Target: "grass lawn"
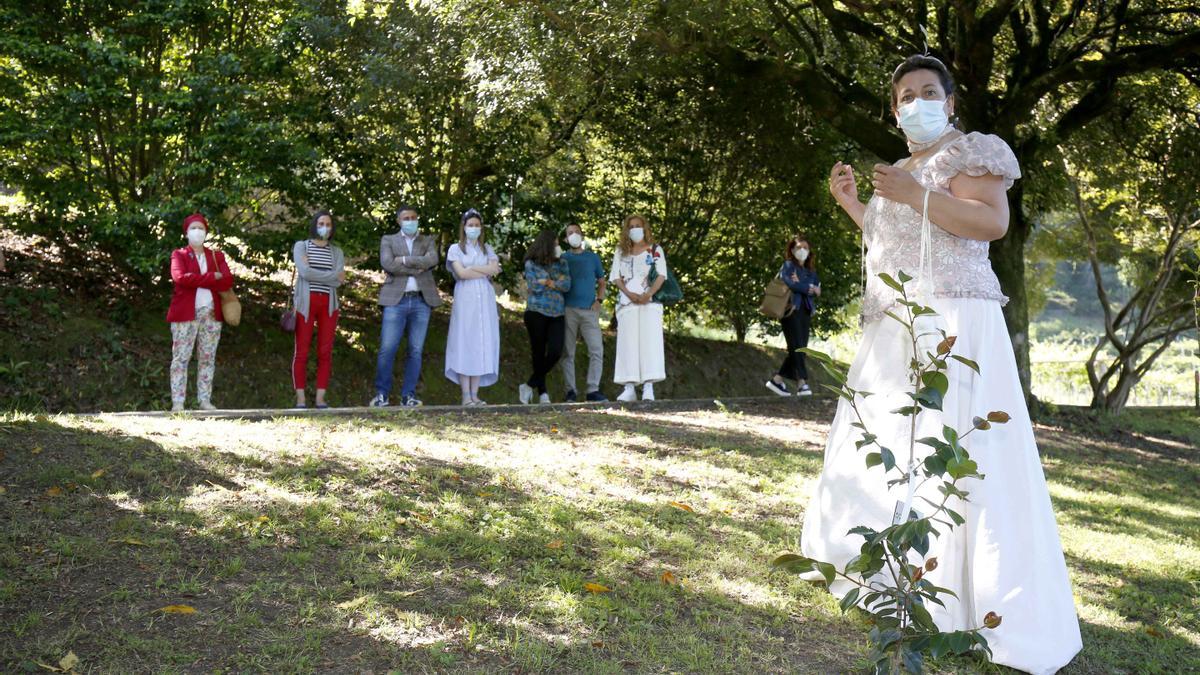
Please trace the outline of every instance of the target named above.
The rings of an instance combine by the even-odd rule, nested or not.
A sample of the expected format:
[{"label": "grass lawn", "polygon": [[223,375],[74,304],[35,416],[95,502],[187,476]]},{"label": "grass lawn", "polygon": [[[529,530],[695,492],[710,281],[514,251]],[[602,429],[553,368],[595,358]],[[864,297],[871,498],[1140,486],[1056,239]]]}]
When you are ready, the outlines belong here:
[{"label": "grass lawn", "polygon": [[[833,402],[766,400],[741,407],[662,410],[616,408],[462,414],[411,413],[260,421],[7,415],[0,425],[0,671],[37,670],[73,651],[85,671],[227,671],[710,672],[835,672],[863,667],[863,615],[842,615],[825,591],[768,567],[774,553],[795,547],[805,503],[818,469]],[[1119,423],[1067,410],[1038,430],[1083,624],[1085,648],[1067,673],[1180,672],[1200,670],[1200,420],[1191,411],[1131,411]],[[934,664],[947,672],[998,671],[972,659]],[[164,612],[172,604],[191,607],[195,613]]]}]

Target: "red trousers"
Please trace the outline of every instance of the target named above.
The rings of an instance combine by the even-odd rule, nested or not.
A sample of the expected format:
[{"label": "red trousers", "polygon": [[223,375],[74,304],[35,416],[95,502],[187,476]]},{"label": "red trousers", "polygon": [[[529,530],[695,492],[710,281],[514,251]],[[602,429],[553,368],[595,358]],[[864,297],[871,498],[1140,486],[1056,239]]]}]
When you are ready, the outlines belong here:
[{"label": "red trousers", "polygon": [[315,327],[317,335],[317,389],[327,389],[332,371],[332,353],[335,332],[340,310],[329,314],[330,297],[327,293],[310,292],[309,313],[307,317],[297,314],[295,336],[295,349],[292,369],[294,389],[305,389],[307,382],[307,365],[310,348]]}]

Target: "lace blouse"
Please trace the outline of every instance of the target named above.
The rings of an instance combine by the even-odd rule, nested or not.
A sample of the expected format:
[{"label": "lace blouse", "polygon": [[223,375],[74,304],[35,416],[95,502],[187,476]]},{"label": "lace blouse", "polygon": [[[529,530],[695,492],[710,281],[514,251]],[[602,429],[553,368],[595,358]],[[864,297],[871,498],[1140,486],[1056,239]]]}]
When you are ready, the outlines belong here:
[{"label": "lace blouse", "polygon": [[[879,319],[895,304],[899,295],[876,276],[885,272],[895,277],[900,269],[916,279],[919,265],[922,219],[920,213],[907,205],[873,195],[867,205],[863,220],[863,235],[866,248],[866,281],[862,307],[861,320],[864,325]],[[973,132],[951,141],[911,171],[923,187],[937,193],[950,195],[950,180],[961,173],[974,176],[992,174],[1003,178],[1006,191],[1021,174],[1015,155],[1008,145],[997,136]],[[960,237],[944,230],[932,223],[932,255],[935,297],[978,298],[1008,303],[988,259],[989,243]]]}]

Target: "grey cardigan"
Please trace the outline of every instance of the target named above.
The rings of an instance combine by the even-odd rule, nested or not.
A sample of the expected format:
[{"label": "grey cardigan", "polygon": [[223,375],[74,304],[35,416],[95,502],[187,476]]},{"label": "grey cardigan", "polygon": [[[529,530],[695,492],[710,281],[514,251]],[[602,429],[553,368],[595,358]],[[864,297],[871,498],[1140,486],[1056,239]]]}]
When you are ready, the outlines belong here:
[{"label": "grey cardigan", "polygon": [[334,266],[331,271],[312,269],[304,260],[307,239],[296,242],[293,249],[293,256],[296,272],[293,301],[296,313],[307,320],[309,314],[310,282],[322,283],[331,287],[329,309],[330,315],[339,308],[337,289],[342,283],[339,279],[339,275],[344,269],[344,256],[342,250],[334,244],[329,243]]}]

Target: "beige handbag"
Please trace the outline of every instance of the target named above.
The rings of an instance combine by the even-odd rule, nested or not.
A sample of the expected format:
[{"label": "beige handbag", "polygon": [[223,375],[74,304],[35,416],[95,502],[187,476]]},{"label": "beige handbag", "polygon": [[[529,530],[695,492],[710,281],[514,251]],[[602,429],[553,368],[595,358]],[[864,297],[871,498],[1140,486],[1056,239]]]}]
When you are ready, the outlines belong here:
[{"label": "beige handbag", "polygon": [[791,308],[791,300],[792,292],[780,276],[776,275],[766,286],[763,299],[760,305],[759,311],[766,316],[776,319],[781,319],[786,316]]},{"label": "beige handbag", "polygon": [[240,302],[235,293],[231,290],[219,291],[223,322],[231,326],[235,326],[239,325],[241,317],[242,309]]}]

